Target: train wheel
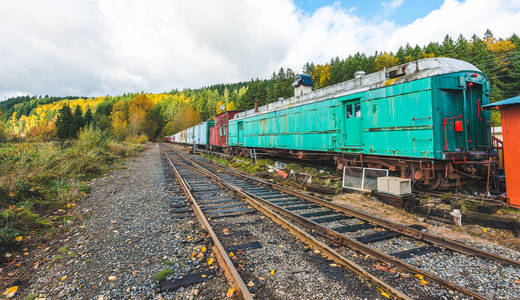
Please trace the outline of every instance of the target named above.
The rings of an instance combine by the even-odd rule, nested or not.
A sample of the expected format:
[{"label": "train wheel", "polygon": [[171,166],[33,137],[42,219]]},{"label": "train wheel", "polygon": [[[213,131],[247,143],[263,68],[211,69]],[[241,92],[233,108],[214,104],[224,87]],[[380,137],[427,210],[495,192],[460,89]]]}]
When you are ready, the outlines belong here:
[{"label": "train wheel", "polygon": [[425,190],[432,191],[439,189],[439,188],[443,182],[443,180],[442,176],[436,173],[434,173],[435,175],[435,177],[431,179],[429,184],[417,183],[418,187]]}]

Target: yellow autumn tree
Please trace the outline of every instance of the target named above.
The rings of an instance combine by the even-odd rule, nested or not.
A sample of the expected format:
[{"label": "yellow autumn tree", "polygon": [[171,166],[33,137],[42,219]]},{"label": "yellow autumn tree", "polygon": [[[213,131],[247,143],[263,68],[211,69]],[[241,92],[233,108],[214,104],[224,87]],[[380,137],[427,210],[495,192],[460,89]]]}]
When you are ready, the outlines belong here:
[{"label": "yellow autumn tree", "polygon": [[491,37],[486,40],[486,44],[487,49],[494,53],[496,55],[498,63],[502,70],[503,71],[509,71],[511,67],[510,62],[508,58],[511,52],[515,50],[516,46],[510,39],[502,40],[498,40],[493,37]]},{"label": "yellow autumn tree", "polygon": [[331,79],[331,69],[330,65],[326,64],[327,65],[322,65],[318,64],[311,73],[312,78],[316,89],[324,87],[328,85]]},{"label": "yellow autumn tree", "polygon": [[234,102],[232,100],[230,103],[229,101],[226,105],[226,111],[229,111],[236,110],[236,107]]},{"label": "yellow autumn tree", "polygon": [[147,120],[147,116],[152,110],[154,105],[151,99],[145,94],[142,94],[135,97],[131,102],[129,109],[129,118],[128,123],[131,135],[135,136],[142,133],[144,129]]},{"label": "yellow autumn tree", "polygon": [[[386,52],[383,53],[376,58],[374,62],[376,70],[382,70],[390,67],[395,66],[399,63],[399,59],[395,56],[390,53]],[[410,59],[414,60],[413,58]]]},{"label": "yellow autumn tree", "polygon": [[129,103],[125,101],[119,102],[114,104],[110,117],[112,126],[114,133],[118,138],[123,139],[129,135],[128,122],[128,111]]}]

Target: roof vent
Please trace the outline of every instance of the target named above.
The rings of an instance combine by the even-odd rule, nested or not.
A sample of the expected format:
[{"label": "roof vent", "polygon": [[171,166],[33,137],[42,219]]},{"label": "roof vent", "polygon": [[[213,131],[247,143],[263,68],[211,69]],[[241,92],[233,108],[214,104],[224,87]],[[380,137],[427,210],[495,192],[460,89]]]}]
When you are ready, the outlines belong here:
[{"label": "roof vent", "polygon": [[354,74],[354,78],[357,79],[361,78],[365,76],[365,71],[359,70],[361,71],[356,71]]}]

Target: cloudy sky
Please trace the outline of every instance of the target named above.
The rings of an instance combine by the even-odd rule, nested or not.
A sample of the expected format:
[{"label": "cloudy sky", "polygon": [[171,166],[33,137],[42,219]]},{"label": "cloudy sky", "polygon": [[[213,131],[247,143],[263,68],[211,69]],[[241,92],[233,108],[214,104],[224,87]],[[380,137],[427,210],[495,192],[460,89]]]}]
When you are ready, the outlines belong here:
[{"label": "cloudy sky", "polygon": [[455,37],[462,34],[469,38],[473,34],[482,35],[488,27],[496,36],[506,37],[520,30],[520,0],[373,0],[348,0],[338,1],[316,0],[250,0],[173,1],[169,0],[72,0],[26,1],[0,0],[0,100],[14,95],[79,95],[83,96],[112,95],[136,91],[159,92],[175,89],[194,88],[220,82],[234,82],[259,77],[267,77],[282,66],[299,72],[306,61],[323,63],[336,56],[343,58],[358,51],[372,53],[377,50],[394,50],[407,43],[424,45],[430,41],[441,41],[446,33]]}]

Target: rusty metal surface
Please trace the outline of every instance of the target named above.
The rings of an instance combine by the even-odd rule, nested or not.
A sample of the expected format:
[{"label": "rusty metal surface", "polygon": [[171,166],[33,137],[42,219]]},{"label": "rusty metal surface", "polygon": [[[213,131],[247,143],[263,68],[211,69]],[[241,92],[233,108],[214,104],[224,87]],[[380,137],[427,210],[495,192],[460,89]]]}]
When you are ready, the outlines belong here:
[{"label": "rusty metal surface", "polygon": [[212,247],[217,257],[219,264],[224,271],[226,277],[233,285],[237,292],[240,299],[253,299],[253,298],[232,262],[212,228],[204,214],[190,191],[190,188],[173,164],[170,158],[162,148],[161,151],[165,157],[170,167],[176,176],[182,188],[192,207],[192,208],[200,222],[209,234],[214,244]]}]

